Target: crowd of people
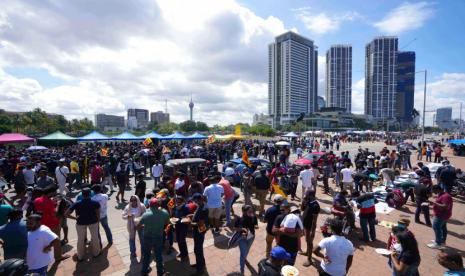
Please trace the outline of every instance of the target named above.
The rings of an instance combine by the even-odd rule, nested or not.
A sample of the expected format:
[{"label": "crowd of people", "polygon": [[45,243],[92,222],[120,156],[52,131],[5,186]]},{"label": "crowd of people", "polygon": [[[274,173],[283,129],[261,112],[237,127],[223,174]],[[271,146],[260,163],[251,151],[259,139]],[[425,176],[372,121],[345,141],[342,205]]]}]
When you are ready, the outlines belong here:
[{"label": "crowd of people", "polygon": [[[285,275],[296,271],[294,266],[299,255],[304,256],[304,267],[315,266],[321,275],[346,275],[350,269],[355,251],[351,240],[356,228],[355,210],[359,208],[360,241],[368,243],[377,241],[375,204],[381,199],[373,190],[373,183],[380,181],[386,188],[387,195],[383,198],[391,207],[400,208],[410,198],[416,204],[415,223],[422,223],[419,215],[424,214],[425,224],[433,228],[435,236],[430,248],[443,249],[447,236],[447,222],[451,218],[453,202],[451,195],[457,176],[462,173],[445,160],[434,176],[421,161],[412,167],[409,148],[390,150],[386,147],[377,153],[361,147],[353,157],[348,151],[340,151],[346,137],[324,137],[293,141],[290,147],[277,147],[272,142],[248,141],[236,141],[207,144],[203,142],[198,144],[169,143],[146,146],[139,143],[87,144],[51,148],[43,151],[31,151],[13,147],[0,149],[0,185],[2,189],[0,211],[0,237],[4,251],[4,259],[24,259],[30,273],[45,275],[50,264],[71,257],[63,252],[63,248],[68,242],[68,220],[75,220],[77,239],[75,260],[79,263],[87,259],[86,246],[92,258],[98,258],[102,253],[104,241],[100,234],[100,226],[104,231],[108,247],[114,244],[108,209],[109,200],[113,196],[122,209],[121,218],[127,222],[131,258],[141,257],[141,275],[148,275],[151,270],[150,263],[155,259],[157,275],[165,275],[163,252],[171,254],[176,240],[179,261],[188,262],[187,238],[191,231],[194,245],[196,275],[202,275],[206,268],[204,249],[205,235],[210,229],[215,237],[226,228],[233,230],[237,239],[229,245],[240,247],[239,268],[241,274],[245,273],[247,257],[258,231],[266,231],[266,246],[263,250],[264,258],[258,264],[258,275]],[[408,229],[410,220],[400,220],[392,229],[386,248],[391,252],[389,263],[394,275],[417,275],[421,260],[415,234]],[[314,244],[317,226],[322,224],[321,209],[316,192],[321,186],[322,192],[333,197],[331,216],[325,220],[321,229],[324,239]],[[437,262],[458,275],[465,275],[461,258],[456,252],[440,251]],[[206,161],[193,168],[179,168],[168,174],[166,164],[170,159],[201,157]],[[321,157],[302,167],[289,163],[291,151],[300,157],[310,151],[323,151]],[[416,182],[398,185],[393,182],[402,171],[409,171]],[[260,157],[269,161],[269,166],[248,161],[248,157]],[[233,206],[239,198],[243,198],[240,214],[235,215]],[[235,156],[242,157],[242,164],[236,165],[228,161]],[[265,230],[258,229],[259,220],[266,224]],[[268,199],[273,201],[272,206],[265,208]],[[320,263],[314,263],[315,257],[321,258]],[[433,212],[433,218],[430,222],[430,208]],[[137,247],[142,255],[137,257]]]}]

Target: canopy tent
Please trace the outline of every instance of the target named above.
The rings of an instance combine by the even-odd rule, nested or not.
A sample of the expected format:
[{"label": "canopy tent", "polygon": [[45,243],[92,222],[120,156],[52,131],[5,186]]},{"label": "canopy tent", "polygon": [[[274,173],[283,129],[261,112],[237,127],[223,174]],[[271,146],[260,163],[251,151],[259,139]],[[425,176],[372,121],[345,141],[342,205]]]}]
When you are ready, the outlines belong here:
[{"label": "canopy tent", "polygon": [[96,131],[92,131],[92,132],[84,136],[78,138],[79,141],[95,141],[110,140],[110,138]]},{"label": "canopy tent", "polygon": [[159,139],[164,140],[184,140],[188,138],[182,134],[178,132],[176,132],[170,135],[165,136]]},{"label": "canopy tent", "polygon": [[186,137],[188,139],[192,140],[196,140],[207,139],[208,137],[203,135],[196,132],[197,133],[195,133],[191,135]]},{"label": "canopy tent", "polygon": [[298,136],[297,134],[293,132],[290,132],[284,135],[282,135],[282,137],[293,138],[297,138]]},{"label": "canopy tent", "polygon": [[70,136],[65,134],[60,131],[57,131],[53,133],[40,138],[38,138],[38,143],[41,145],[57,145],[55,146],[63,145],[67,145],[71,144],[76,143],[77,139],[78,138],[72,137]]},{"label": "canopy tent", "polygon": [[245,139],[246,137],[246,136],[230,134],[228,135],[220,135],[216,134],[212,136],[214,136],[214,140],[231,140],[238,139],[236,140]]},{"label": "canopy tent", "polygon": [[144,138],[137,137],[131,133],[130,133],[126,131],[116,136],[111,137],[111,140],[124,141],[138,140],[142,140]]},{"label": "canopy tent", "polygon": [[0,144],[7,144],[26,143],[33,143],[34,141],[34,139],[19,133],[6,133],[1,135],[0,136]]},{"label": "canopy tent", "polygon": [[458,139],[454,140],[449,140],[448,143],[451,144],[457,145],[461,145],[465,144],[465,139]]},{"label": "canopy tent", "polygon": [[162,136],[156,132],[154,131],[151,132],[144,135],[138,137],[145,140],[146,138],[157,139],[161,139],[164,137]]},{"label": "canopy tent", "polygon": [[26,149],[29,151],[34,151],[38,150],[36,151],[41,150],[47,150],[48,148],[44,146],[30,146],[30,147]]}]

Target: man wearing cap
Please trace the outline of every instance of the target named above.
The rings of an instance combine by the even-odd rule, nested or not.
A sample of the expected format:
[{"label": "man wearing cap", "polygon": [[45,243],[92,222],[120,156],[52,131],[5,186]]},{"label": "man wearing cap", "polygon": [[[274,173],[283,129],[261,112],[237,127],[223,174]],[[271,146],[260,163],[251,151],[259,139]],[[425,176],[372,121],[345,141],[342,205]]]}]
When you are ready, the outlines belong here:
[{"label": "man wearing cap", "polygon": [[151,270],[150,266],[152,254],[152,249],[155,256],[157,271],[157,275],[164,275],[165,273],[162,254],[163,248],[163,239],[165,228],[169,222],[169,215],[167,211],[160,207],[161,205],[160,200],[156,198],[152,198],[149,204],[150,210],[143,214],[137,227],[139,229],[144,228],[144,238],[142,246],[142,269],[141,271],[142,275],[148,275]]},{"label": "man wearing cap", "polygon": [[269,179],[266,175],[266,171],[265,169],[261,169],[260,171],[260,175],[256,177],[255,176],[254,183],[256,196],[258,200],[260,205],[259,212],[259,216],[262,216],[264,212],[264,209],[266,197],[271,186],[270,180]]},{"label": "man wearing cap", "polygon": [[284,197],[278,194],[276,195],[275,195],[273,199],[274,205],[268,208],[265,213],[264,218],[264,222],[267,223],[266,230],[267,234],[266,235],[266,257],[268,258],[270,255],[270,253],[275,236],[272,232],[273,227],[276,217],[281,214],[280,207],[284,200]]},{"label": "man wearing cap", "polygon": [[280,276],[281,268],[288,263],[291,258],[291,256],[283,247],[279,246],[275,246],[270,252],[270,256],[262,260],[258,264],[258,276]]},{"label": "man wearing cap", "polygon": [[[76,230],[78,238],[77,245],[77,257],[78,261],[82,261],[84,259],[85,251],[85,242],[87,230],[88,228],[91,236],[90,244],[92,256],[96,257],[100,255],[101,251],[99,235],[100,203],[91,199],[91,192],[90,188],[84,188],[82,191],[82,200],[76,202],[66,211],[65,215],[70,218],[76,220]],[[76,210],[76,217],[70,214]]]},{"label": "man wearing cap", "polygon": [[[69,168],[64,165],[65,159],[63,158],[59,160],[59,164],[57,168],[56,166],[55,172],[55,176],[58,184],[59,193],[61,194],[65,194],[69,192],[68,188],[66,188],[66,184],[69,172]],[[69,188],[72,189],[71,185],[70,183]]]},{"label": "man wearing cap", "polygon": [[196,268],[196,274],[201,275],[205,269],[205,261],[204,256],[203,247],[208,220],[209,219],[208,214],[209,216],[208,210],[204,203],[204,197],[199,193],[197,193],[192,196],[192,199],[197,207],[192,219],[193,236],[194,244],[194,252],[196,259],[196,264],[192,264],[191,266]]}]

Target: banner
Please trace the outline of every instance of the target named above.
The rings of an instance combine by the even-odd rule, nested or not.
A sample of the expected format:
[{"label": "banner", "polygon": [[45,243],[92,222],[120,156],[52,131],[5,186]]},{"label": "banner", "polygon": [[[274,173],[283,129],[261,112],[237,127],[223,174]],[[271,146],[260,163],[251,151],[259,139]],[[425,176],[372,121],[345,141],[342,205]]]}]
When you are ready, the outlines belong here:
[{"label": "banner", "polygon": [[240,124],[237,124],[235,127],[234,135],[237,136],[241,136],[241,128]]}]

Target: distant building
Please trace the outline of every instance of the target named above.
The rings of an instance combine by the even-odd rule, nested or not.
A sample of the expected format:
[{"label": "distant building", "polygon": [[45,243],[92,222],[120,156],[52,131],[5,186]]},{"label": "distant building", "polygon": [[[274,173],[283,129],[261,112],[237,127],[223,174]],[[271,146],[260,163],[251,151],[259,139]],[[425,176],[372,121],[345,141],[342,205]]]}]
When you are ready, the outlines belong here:
[{"label": "distant building", "polygon": [[[127,113],[128,123],[128,128],[135,129],[133,128],[143,129],[147,128],[149,120],[149,114],[148,110],[144,109],[128,109]],[[134,121],[133,117],[134,118],[136,119],[136,123],[134,125]]]},{"label": "distant building", "polygon": [[344,108],[348,114],[351,112],[352,79],[352,45],[334,45],[326,52],[326,103],[327,107],[337,107]]},{"label": "distant building", "polygon": [[253,119],[252,125],[263,124],[270,124],[270,117],[267,115],[262,113],[260,114],[254,114]]},{"label": "distant building", "polygon": [[272,126],[275,127],[293,122],[302,113],[308,114],[317,110],[318,60],[318,54],[317,47],[313,41],[295,33],[290,31],[276,37],[274,42],[269,45],[268,50],[268,110],[269,114],[272,119]]},{"label": "distant building", "polygon": [[410,51],[408,52],[398,52],[397,59],[397,66],[396,70],[397,74],[396,78],[397,82],[396,107],[396,116],[402,127],[406,127],[412,122],[413,118],[412,114],[414,107],[414,100],[415,78],[415,52]]},{"label": "distant building", "polygon": [[190,113],[190,121],[193,121],[193,113],[194,103],[192,99],[192,97],[191,97],[189,105]]},{"label": "distant building", "polygon": [[374,124],[373,117],[360,114],[347,113],[345,108],[335,107],[324,107],[319,111],[311,114],[305,117],[303,121],[306,126],[315,129],[330,129],[353,128],[358,128],[360,124],[369,126]]},{"label": "distant building", "polygon": [[105,131],[117,131],[121,130],[125,128],[124,120],[124,116],[109,115],[100,113],[95,115],[95,124],[97,129]]},{"label": "distant building", "polygon": [[317,98],[317,102],[318,110],[316,111],[320,111],[321,109],[326,107],[326,103],[325,99],[321,96],[318,96]]},{"label": "distant building", "polygon": [[389,120],[396,117],[396,92],[397,88],[396,83],[396,66],[398,47],[398,37],[378,37],[366,45],[365,62],[365,115],[371,115],[377,120]]},{"label": "distant building", "polygon": [[158,124],[162,124],[169,123],[170,121],[170,115],[169,113],[165,113],[162,111],[158,111],[156,112],[151,112],[150,115],[150,122],[157,122]]},{"label": "distant building", "polygon": [[438,128],[446,130],[447,129],[452,129],[457,127],[457,125],[452,119],[452,107],[448,107],[444,108],[438,108],[436,111],[436,124]]}]

